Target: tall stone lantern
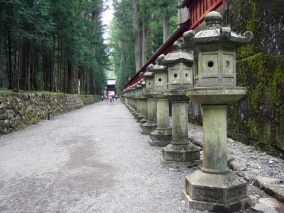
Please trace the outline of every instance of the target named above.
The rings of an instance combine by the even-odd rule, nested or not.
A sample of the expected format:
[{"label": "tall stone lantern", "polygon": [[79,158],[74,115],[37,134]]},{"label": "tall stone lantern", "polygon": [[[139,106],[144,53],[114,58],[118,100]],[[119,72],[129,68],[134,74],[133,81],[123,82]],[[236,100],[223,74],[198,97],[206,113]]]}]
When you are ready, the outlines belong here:
[{"label": "tall stone lantern", "polygon": [[207,14],[205,18],[206,25],[206,29],[195,34],[194,31],[185,32],[183,36],[185,42],[185,46],[193,48],[195,57],[194,84],[194,88],[186,90],[186,96],[201,105],[203,112],[203,164],[202,169],[191,174],[186,177],[186,188],[183,194],[185,199],[190,207],[195,209],[222,212],[233,212],[250,206],[250,200],[247,194],[247,186],[246,181],[236,175],[235,172],[229,170],[227,166],[227,105],[235,102],[242,98],[246,93],[246,88],[236,86],[236,51],[237,47],[248,43],[253,37],[252,32],[245,32],[243,37],[231,31],[231,27],[222,27],[222,17],[220,13],[214,11]]},{"label": "tall stone lantern", "polygon": [[137,82],[139,83],[135,84],[135,92],[134,96],[136,107],[136,113],[134,115],[136,120],[138,121],[142,120],[143,116],[144,117],[141,113],[142,113],[141,104],[142,89],[142,85],[141,82]]},{"label": "tall stone lantern", "polygon": [[157,114],[157,105],[156,100],[152,97],[152,93],[154,89],[154,73],[149,71],[151,70],[148,67],[146,73],[142,73],[139,75],[145,79],[145,83],[146,89],[143,94],[147,99],[147,120],[148,118],[147,122],[141,125],[142,130],[141,131],[142,134],[151,134],[149,133],[156,129],[157,125],[156,112]]},{"label": "tall stone lantern", "polygon": [[142,119],[144,119],[144,113],[143,104],[143,100],[146,98],[143,96],[143,92],[145,89],[145,82],[144,84],[142,80],[138,82],[135,87],[136,87],[136,95],[135,95],[137,107],[137,111],[135,115],[135,119],[140,123],[143,123]]},{"label": "tall stone lantern", "polygon": [[194,145],[189,141],[188,136],[188,116],[189,98],[185,94],[185,89],[193,88],[193,59],[192,55],[186,52],[181,49],[182,39],[180,39],[173,44],[174,52],[167,54],[163,60],[163,64],[167,66],[167,70],[168,80],[167,90],[164,92],[164,96],[172,103],[172,140],[170,144],[163,148],[162,152],[161,161],[163,165],[172,166],[190,166],[188,165],[199,163],[200,157],[200,152],[199,148]]},{"label": "tall stone lantern", "polygon": [[132,86],[128,88],[127,91],[128,95],[127,93],[127,102],[129,105],[129,109],[132,114],[136,113],[136,106],[134,98],[135,90],[134,86]]},{"label": "tall stone lantern", "polygon": [[154,74],[154,88],[152,91],[151,95],[156,99],[157,105],[156,118],[157,122],[157,126],[155,130],[150,133],[149,145],[153,146],[164,147],[170,143],[172,138],[172,131],[170,127],[169,118],[169,102],[163,93],[166,90],[167,86],[167,77],[166,66],[162,65],[162,61],[165,57],[166,56],[162,54],[157,58],[156,63],[155,65],[151,64],[146,68]]},{"label": "tall stone lantern", "polygon": [[121,93],[121,101],[126,105],[130,112],[132,112],[133,109],[134,111],[133,105],[132,107],[131,101],[132,97],[131,94],[132,90],[131,92],[131,88],[132,87],[128,88],[124,91]]},{"label": "tall stone lantern", "polygon": [[134,117],[137,113],[138,115],[137,97],[136,99],[137,93],[137,84],[136,84],[134,85],[133,85],[130,87],[131,91],[131,97],[130,95],[131,99],[131,105],[132,105],[134,110],[132,110],[132,113]]},{"label": "tall stone lantern", "polygon": [[[142,124],[146,123],[148,119],[147,116],[148,118],[148,103],[147,103],[148,101],[145,95],[144,95],[146,92],[146,83],[145,79],[143,80],[141,80],[140,83],[142,87],[141,86],[140,101],[140,105],[142,120],[138,119],[141,124],[140,126],[142,126]],[[139,119],[139,116],[138,117]]]}]

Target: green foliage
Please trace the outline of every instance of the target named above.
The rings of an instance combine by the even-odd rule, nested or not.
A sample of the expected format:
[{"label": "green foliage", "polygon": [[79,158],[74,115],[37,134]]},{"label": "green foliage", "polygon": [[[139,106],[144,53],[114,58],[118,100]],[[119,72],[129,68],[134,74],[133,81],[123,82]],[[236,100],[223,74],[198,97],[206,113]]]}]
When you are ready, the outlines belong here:
[{"label": "green foliage", "polygon": [[[1,0],[0,9],[0,31],[4,32],[2,38],[0,32],[0,42],[4,45],[0,49],[3,64],[0,68],[0,77],[7,77],[9,80],[9,87],[16,87],[15,84],[28,90],[39,88],[44,84],[44,88],[53,91],[57,89],[61,91],[72,91],[68,86],[77,87],[74,84],[80,76],[84,76],[82,89],[90,91],[91,86],[95,88],[95,91],[99,91],[104,87],[105,79],[104,72],[108,65],[108,60],[107,47],[104,43],[103,35],[104,31],[104,27],[101,20],[104,4],[103,0],[59,0]],[[0,87],[4,84],[0,80]],[[82,69],[85,73],[80,73]],[[69,84],[64,83],[69,80]],[[85,82],[87,78],[89,82]],[[90,82],[96,83],[92,85]]]},{"label": "green foliage", "polygon": [[[112,69],[117,77],[116,86],[119,92],[123,91],[123,86],[128,82],[135,73],[134,35],[132,21],[131,0],[113,0],[114,17],[110,26],[110,35],[108,44],[111,51],[111,55]],[[163,43],[163,22],[165,15],[170,21],[170,30],[172,34],[177,27],[177,1],[157,0],[137,0],[140,30],[139,34],[142,35],[144,29],[144,33],[147,35],[146,42],[146,49],[143,50],[147,61],[153,54]]]},{"label": "green foliage", "polygon": [[109,41],[108,45],[111,50],[112,69],[117,77],[116,82],[116,87],[120,93],[122,90],[123,86],[127,83],[128,79],[135,73],[135,69],[134,46],[132,25],[131,2],[126,0],[121,1],[113,1],[114,13],[114,17],[109,27],[110,30]]},{"label": "green foliage", "polygon": [[282,14],[284,13],[283,0],[275,0],[271,1],[263,0],[250,0],[254,3],[259,7],[263,9],[266,9],[272,11],[274,13]]}]

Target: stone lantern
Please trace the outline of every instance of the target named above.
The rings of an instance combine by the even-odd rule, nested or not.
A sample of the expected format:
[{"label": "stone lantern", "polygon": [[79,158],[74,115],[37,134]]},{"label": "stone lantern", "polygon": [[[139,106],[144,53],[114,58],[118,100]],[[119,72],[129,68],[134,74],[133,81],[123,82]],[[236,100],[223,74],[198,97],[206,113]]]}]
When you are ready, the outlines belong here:
[{"label": "stone lantern", "polygon": [[156,129],[157,125],[156,119],[157,105],[156,101],[151,95],[154,89],[154,76],[153,72],[150,72],[149,68],[147,68],[147,72],[143,73],[142,73],[139,75],[145,79],[145,82],[146,88],[143,94],[147,99],[147,120],[148,118],[147,122],[141,125],[142,130],[141,131],[142,134],[151,134],[149,133]]},{"label": "stone lantern", "polygon": [[140,81],[139,83],[135,84],[134,88],[135,88],[134,94],[134,98],[136,107],[136,112],[134,114],[136,120],[139,121],[143,118],[142,114],[141,113],[141,101],[142,89],[142,85]]},{"label": "stone lantern", "polygon": [[140,106],[142,119],[138,119],[141,124],[146,123],[147,121],[148,113],[148,109],[147,105],[148,107],[147,99],[144,95],[146,92],[146,83],[145,79],[143,80],[141,80],[140,83],[142,87],[141,86],[140,101]]},{"label": "stone lantern", "polygon": [[163,165],[172,166],[190,166],[188,165],[199,163],[200,159],[200,151],[198,147],[189,142],[188,135],[188,116],[189,98],[185,94],[185,89],[193,88],[193,58],[191,54],[185,52],[181,49],[182,39],[180,39],[173,44],[174,52],[167,54],[162,62],[163,64],[167,66],[168,84],[167,88],[164,93],[164,95],[172,104],[172,140],[170,144],[163,148],[162,153],[161,161]]},{"label": "stone lantern", "polygon": [[250,200],[247,194],[247,188],[246,181],[240,178],[233,172],[228,170],[227,163],[227,105],[236,102],[246,94],[246,88],[236,86],[236,48],[247,43],[253,38],[252,32],[245,32],[243,37],[231,31],[230,27],[221,27],[222,21],[222,17],[220,13],[213,11],[206,15],[205,20],[207,29],[196,33],[192,31],[185,32],[183,37],[185,42],[184,46],[193,48],[195,57],[194,88],[186,90],[186,95],[193,101],[201,104],[203,112],[203,163],[201,171],[197,171],[191,174],[186,177],[186,188],[183,195],[188,205],[194,209],[223,212],[233,212],[250,206]]},{"label": "stone lantern", "polygon": [[136,87],[132,86],[128,88],[127,91],[127,102],[129,105],[128,104],[130,112],[133,114],[137,113],[136,112],[136,106],[134,97],[135,95],[135,88]]},{"label": "stone lantern", "polygon": [[164,60],[163,61],[164,64],[168,66],[168,72],[167,70],[168,80],[168,84],[167,89],[172,92],[174,91],[178,91],[183,92],[184,89],[187,89],[193,87],[193,81],[192,83],[193,75],[193,60],[192,55],[183,51],[181,51],[181,47],[182,39],[179,39],[178,41],[173,44],[174,52],[172,53],[167,54]]},{"label": "stone lantern", "polygon": [[132,112],[133,116],[134,116],[138,113],[137,94],[138,93],[137,84],[133,85],[131,87],[131,101],[133,106],[135,110]]},{"label": "stone lantern", "polygon": [[171,142],[172,136],[172,131],[169,124],[169,102],[165,97],[163,94],[167,87],[167,76],[166,67],[163,65],[161,63],[165,56],[162,54],[157,58],[156,63],[155,65],[152,64],[148,66],[148,70],[152,72],[154,75],[154,88],[152,91],[151,95],[156,99],[157,105],[156,117],[157,123],[157,128],[153,131],[150,134],[149,144],[153,146],[163,147],[167,145]]},{"label": "stone lantern", "polygon": [[184,39],[186,43],[194,48],[194,52],[195,58],[194,57],[195,66],[194,79],[194,83],[195,87],[229,87],[236,86],[236,52],[237,46],[241,46],[251,40],[253,36],[251,32],[245,32],[244,36],[240,36],[233,32],[232,32],[230,27],[221,27],[222,19],[223,19],[220,13],[213,11],[207,16],[205,18],[207,29],[199,32],[195,34],[194,31],[189,31],[184,34]]}]

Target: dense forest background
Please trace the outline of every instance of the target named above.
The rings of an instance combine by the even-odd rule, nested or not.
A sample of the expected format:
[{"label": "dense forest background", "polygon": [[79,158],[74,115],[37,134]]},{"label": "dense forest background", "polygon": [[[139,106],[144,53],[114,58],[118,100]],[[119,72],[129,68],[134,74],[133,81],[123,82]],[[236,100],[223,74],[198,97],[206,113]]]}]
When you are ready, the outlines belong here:
[{"label": "dense forest background", "polygon": [[119,92],[122,91],[123,87],[130,79],[144,64],[152,55],[169,37],[178,27],[177,18],[178,12],[177,8],[178,4],[178,0],[171,1],[165,0],[113,0],[114,16],[109,28],[110,32],[108,45],[111,53],[111,60],[112,68],[116,76],[116,87]]},{"label": "dense forest background", "polygon": [[79,84],[81,93],[100,94],[105,86],[105,71],[108,65],[107,47],[103,40],[104,27],[101,20],[102,13],[105,8],[103,0],[12,0],[0,0],[0,88],[6,88],[18,91],[23,90],[27,91],[36,90],[54,91],[68,93],[77,93]]},{"label": "dense forest background", "polygon": [[[116,86],[119,92],[128,81],[142,66],[149,57],[155,52],[177,27],[177,9],[178,1],[156,0],[49,0],[0,0],[0,88],[5,88],[17,91],[22,90],[27,91],[40,90],[69,93],[78,93],[78,85],[81,93],[96,94],[102,94],[105,88],[106,76],[112,70],[117,81]],[[106,27],[102,23],[102,14],[108,8],[107,4],[112,4],[114,12],[112,21],[109,27],[109,34],[105,40]]]}]

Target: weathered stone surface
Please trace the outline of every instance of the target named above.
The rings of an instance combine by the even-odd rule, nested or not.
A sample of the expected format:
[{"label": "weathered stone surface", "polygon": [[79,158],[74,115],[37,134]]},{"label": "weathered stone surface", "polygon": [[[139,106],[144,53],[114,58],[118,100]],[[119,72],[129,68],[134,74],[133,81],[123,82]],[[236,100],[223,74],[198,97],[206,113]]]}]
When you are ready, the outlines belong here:
[{"label": "weathered stone surface", "polygon": [[149,141],[148,141],[151,146],[163,147],[166,146],[171,143],[172,137],[172,131],[169,127],[168,129],[156,129],[150,133],[150,137]]},{"label": "weathered stone surface", "polygon": [[281,188],[277,187],[277,184],[282,182],[283,180],[276,178],[264,177],[258,176],[254,178],[254,184],[259,187],[259,188],[263,190],[268,194],[276,198],[280,201],[284,203],[284,188]]},{"label": "weathered stone surface", "polygon": [[185,162],[193,162],[200,159],[200,152],[199,148],[192,144],[179,145],[175,145],[171,143],[162,149],[163,156],[163,160],[166,161]]},{"label": "weathered stone surface", "polygon": [[270,213],[278,213],[277,211],[270,207],[266,205],[261,203],[257,203],[254,207],[251,208],[257,212]]},{"label": "weathered stone surface", "polygon": [[199,170],[191,174],[186,177],[186,188],[183,192],[183,196],[185,200],[187,205],[191,208],[202,210],[212,211],[217,212],[232,212],[250,207],[250,200],[247,194],[247,186],[245,181],[237,176],[234,172],[230,172],[223,174],[209,174]]},{"label": "weathered stone surface", "polygon": [[20,115],[17,115],[17,116],[10,119],[10,127],[14,128],[22,123]]},{"label": "weathered stone surface", "polygon": [[99,96],[87,95],[82,95],[56,94],[44,94],[40,95],[36,93],[25,94],[17,93],[0,93],[0,135],[8,133],[19,129],[25,126],[37,123],[41,120],[47,119],[47,115],[48,109],[51,109],[53,116],[76,109],[80,108],[85,105],[99,101]]},{"label": "weathered stone surface", "polygon": [[157,125],[157,123],[151,122],[153,123],[149,122],[147,122],[141,125],[142,130],[141,131],[142,134],[149,134],[156,129]]}]

